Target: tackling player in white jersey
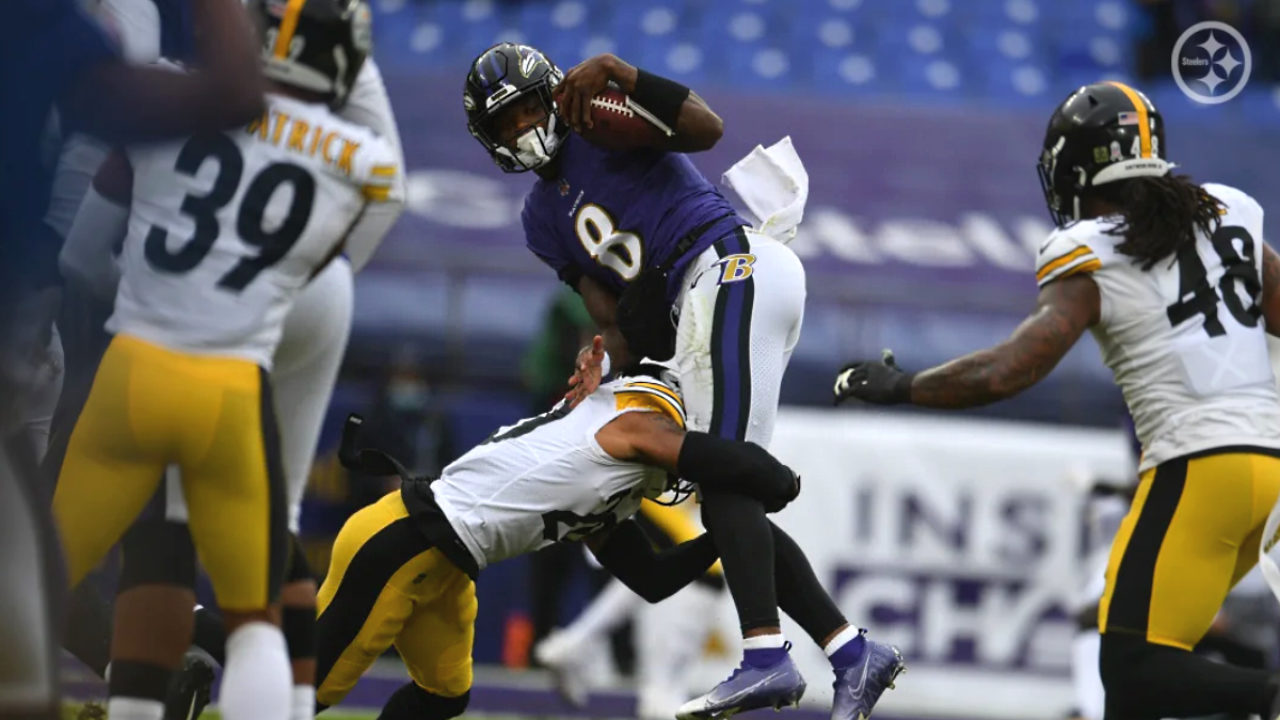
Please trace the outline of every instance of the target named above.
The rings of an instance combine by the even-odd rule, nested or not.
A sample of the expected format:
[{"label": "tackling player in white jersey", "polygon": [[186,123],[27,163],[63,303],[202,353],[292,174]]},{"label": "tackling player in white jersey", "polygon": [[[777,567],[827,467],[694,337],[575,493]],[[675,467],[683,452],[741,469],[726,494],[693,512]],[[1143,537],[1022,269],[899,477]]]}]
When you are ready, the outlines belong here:
[{"label": "tackling player in white jersey", "polygon": [[[759,500],[770,512],[780,509],[799,493],[799,478],[758,445],[685,430],[684,402],[661,368],[643,365],[625,377],[602,385],[574,409],[566,400],[551,411],[501,429],[444,469],[439,480],[413,480],[397,463],[378,453],[360,453],[360,464],[374,474],[400,474],[403,487],[353,515],[339,532],[319,598],[318,641],[318,701],[327,707],[340,701],[374,660],[394,644],[413,679],[389,697],[379,716],[384,720],[447,720],[464,712],[469,698],[476,603],[474,577],[487,565],[562,541],[585,540],[604,566],[649,602],[658,602],[703,574],[718,555],[707,534],[658,553],[632,518],[644,498],[656,498],[670,488],[669,472],[707,488],[730,488]],[[353,441],[344,438],[344,462],[353,460]]]},{"label": "tackling player in white jersey", "polygon": [[[264,54],[275,85],[265,115],[247,126],[227,133],[196,136],[180,143],[129,148],[133,185],[129,230],[122,255],[122,277],[109,329],[115,332],[70,442],[54,502],[73,581],[79,580],[117,538],[153,493],[166,465],[178,465],[191,507],[190,527],[230,629],[221,706],[225,717],[286,717],[290,707],[288,662],[278,627],[278,596],[287,553],[285,492],[266,368],[270,367],[292,297],[341,250],[348,231],[368,205],[391,200],[398,187],[398,151],[371,131],[338,118],[328,107],[343,101],[369,49],[369,10],[360,0],[311,0],[257,5],[264,27]],[[167,676],[179,657],[113,662],[111,713],[159,718]],[[93,491],[108,481],[117,490],[107,503]]]},{"label": "tackling player in white jersey", "polygon": [[1138,492],[1113,544],[1099,615],[1106,720],[1149,719],[1231,713],[1277,717],[1277,680],[1266,673],[1211,661],[1190,652],[1208,629],[1229,589],[1256,564],[1265,521],[1280,492],[1280,401],[1268,357],[1265,333],[1280,334],[1280,257],[1263,242],[1262,207],[1244,192],[1219,184],[1198,185],[1173,173],[1165,157],[1162,118],[1146,96],[1121,83],[1087,85],[1069,96],[1051,117],[1039,166],[1046,198],[1058,228],[1039,249],[1036,278],[1041,290],[1035,311],[1006,342],[915,374],[900,371],[888,353],[884,361],[851,363],[836,379],[836,399],[852,397],[880,404],[907,403],[940,408],[973,407],[1013,396],[1045,376],[1087,330],[1091,330],[1124,395],[1143,448]]}]

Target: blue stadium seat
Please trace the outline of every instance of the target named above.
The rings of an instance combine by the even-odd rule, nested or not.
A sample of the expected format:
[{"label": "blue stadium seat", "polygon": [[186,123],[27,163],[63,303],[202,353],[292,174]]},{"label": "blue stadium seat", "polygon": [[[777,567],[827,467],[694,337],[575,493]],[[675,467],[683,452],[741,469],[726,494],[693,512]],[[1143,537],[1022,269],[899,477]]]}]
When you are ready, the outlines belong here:
[{"label": "blue stadium seat", "polygon": [[1045,3],[1046,17],[1043,21],[1050,26],[1059,27],[1070,27],[1074,30],[1091,31],[1121,32],[1130,27],[1136,20],[1136,13],[1126,0],[1074,0],[1070,2]]},{"label": "blue stadium seat", "polygon": [[1011,63],[1043,62],[1045,58],[1045,44],[1034,30],[1011,23],[1001,23],[978,32],[964,33],[964,43],[973,62],[998,64]]},{"label": "blue stadium seat", "polygon": [[1131,39],[1118,33],[1095,32],[1065,34],[1057,38],[1053,57],[1055,66],[1063,73],[1086,72],[1101,74],[1117,72],[1125,68],[1125,61],[1130,54]]},{"label": "blue stadium seat", "polygon": [[818,93],[839,96],[862,96],[882,93],[892,86],[886,74],[889,68],[883,68],[873,54],[856,51],[829,49],[818,50],[811,63],[811,87]]},{"label": "blue stadium seat", "polygon": [[797,68],[795,58],[788,50],[774,46],[761,46],[756,48],[750,57],[746,67],[742,69],[743,83],[754,89],[774,91],[786,91],[796,85],[803,72],[803,68]]},{"label": "blue stadium seat", "polygon": [[554,60],[564,71],[589,57],[605,53],[619,53],[618,46],[611,34],[602,32],[583,35],[566,36],[563,48]]},{"label": "blue stadium seat", "polygon": [[680,33],[666,42],[649,44],[638,57],[637,61],[639,65],[688,85],[695,86],[704,85],[718,57],[717,53],[707,52],[707,47],[718,47],[714,45],[709,46],[699,41],[699,37]]},{"label": "blue stadium seat", "polygon": [[[516,39],[539,46],[565,69],[592,55],[608,51],[692,85],[729,84],[749,90],[783,90],[857,96],[896,93],[937,101],[974,99],[1015,104],[1042,103],[1077,84],[1130,73],[1133,41],[1150,21],[1130,0],[662,0],[608,3],[585,0],[374,0],[378,54],[387,65],[455,67],[499,39]],[[1260,111],[1269,107],[1254,95]]]},{"label": "blue stadium seat", "polygon": [[817,13],[829,13],[841,15],[850,18],[862,19],[868,15],[877,14],[884,0],[794,0],[795,11],[796,15],[807,15]]},{"label": "blue stadium seat", "polygon": [[818,51],[827,48],[842,50],[858,45],[865,46],[868,31],[858,23],[838,14],[826,13],[812,13],[795,18],[790,25],[790,41],[795,52]]},{"label": "blue stadium seat", "polygon": [[938,57],[948,50],[953,41],[949,34],[949,28],[941,24],[922,22],[903,25],[881,26],[876,33],[877,52],[888,62],[907,62],[913,59],[924,59]]},{"label": "blue stadium seat", "polygon": [[624,57],[635,56],[653,44],[670,44],[685,21],[685,3],[667,0],[657,2],[635,3],[620,3],[615,6],[609,30],[618,44],[619,54]]},{"label": "blue stadium seat", "polygon": [[415,2],[410,2],[391,13],[374,17],[374,46],[380,64],[385,68],[403,67],[416,68],[426,65],[446,65],[458,59],[463,53],[461,46],[450,39],[450,28],[442,22],[432,7]]},{"label": "blue stadium seat", "polygon": [[900,64],[897,75],[897,87],[901,93],[914,99],[935,102],[947,102],[957,100],[965,96],[973,79],[972,71],[954,56],[938,55],[930,57],[913,57]]},{"label": "blue stadium seat", "polygon": [[1004,104],[1021,105],[1047,108],[1061,99],[1050,93],[1052,74],[1047,66],[1033,62],[1006,62],[989,63],[983,67],[984,75],[983,87],[989,99]]}]

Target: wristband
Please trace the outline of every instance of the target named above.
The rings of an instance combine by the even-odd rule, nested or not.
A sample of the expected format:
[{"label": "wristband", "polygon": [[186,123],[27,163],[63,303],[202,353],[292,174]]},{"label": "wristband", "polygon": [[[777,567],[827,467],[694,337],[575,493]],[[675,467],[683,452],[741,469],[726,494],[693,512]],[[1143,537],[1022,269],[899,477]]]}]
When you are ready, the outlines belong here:
[{"label": "wristband", "polygon": [[651,114],[673,132],[677,124],[681,108],[691,92],[689,88],[674,81],[650,73],[642,69],[637,69],[637,77],[634,91],[631,96],[634,101]]},{"label": "wristband", "polygon": [[911,403],[911,387],[916,373],[902,373],[893,386],[891,396],[891,402],[899,404],[907,404]]}]

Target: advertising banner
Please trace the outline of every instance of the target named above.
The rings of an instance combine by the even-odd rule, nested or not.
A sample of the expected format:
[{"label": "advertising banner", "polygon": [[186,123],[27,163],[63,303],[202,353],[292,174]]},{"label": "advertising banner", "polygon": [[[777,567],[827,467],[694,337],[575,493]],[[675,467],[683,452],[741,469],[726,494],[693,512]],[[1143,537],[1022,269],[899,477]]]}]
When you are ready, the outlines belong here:
[{"label": "advertising banner", "polygon": [[[1075,631],[1071,603],[1086,579],[1082,570],[1084,493],[1089,478],[1123,479],[1133,475],[1134,462],[1125,433],[1045,425],[904,415],[852,410],[782,410],[771,450],[803,476],[803,494],[776,519],[797,541],[851,623],[869,628],[873,638],[900,646],[910,668],[881,706],[887,715],[1012,718],[1061,718],[1072,706],[1069,671],[1070,641]],[[808,702],[830,702],[829,667],[824,657],[793,623],[784,628],[809,682]]]}]

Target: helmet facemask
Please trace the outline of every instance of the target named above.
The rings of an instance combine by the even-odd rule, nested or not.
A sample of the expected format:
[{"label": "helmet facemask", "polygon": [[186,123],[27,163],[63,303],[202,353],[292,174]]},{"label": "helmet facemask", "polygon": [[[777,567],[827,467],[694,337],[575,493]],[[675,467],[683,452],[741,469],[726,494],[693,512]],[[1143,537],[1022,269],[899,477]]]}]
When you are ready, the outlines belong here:
[{"label": "helmet facemask", "polygon": [[540,89],[538,94],[543,116],[531,124],[525,124],[514,132],[504,134],[498,126],[498,122],[506,112],[512,112],[528,95],[510,100],[485,115],[472,132],[489,151],[495,161],[505,172],[522,172],[539,168],[552,161],[561,146],[563,134],[549,91],[544,94]]}]

